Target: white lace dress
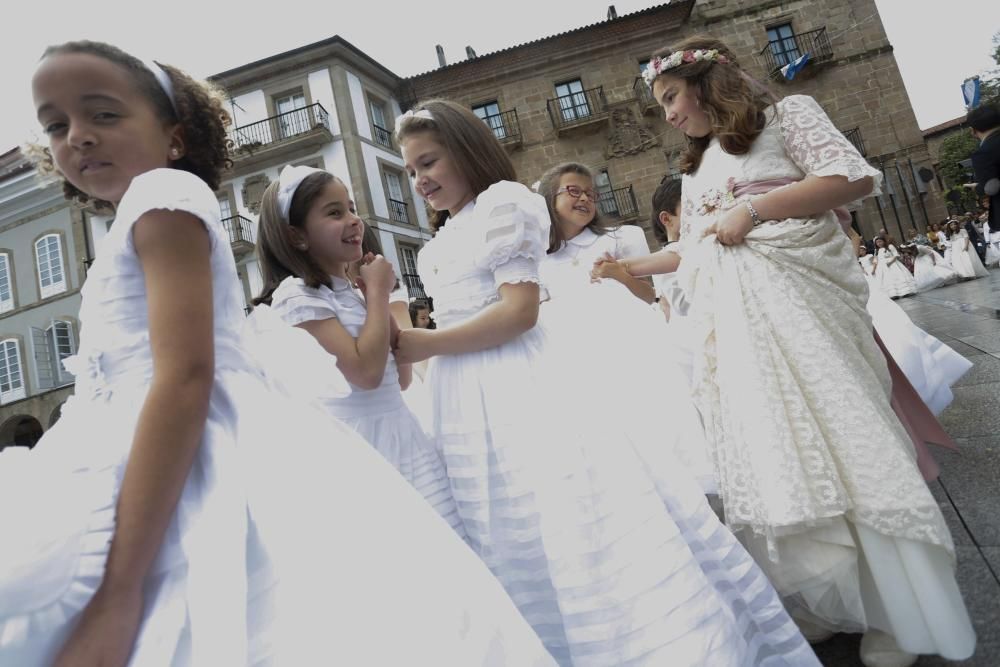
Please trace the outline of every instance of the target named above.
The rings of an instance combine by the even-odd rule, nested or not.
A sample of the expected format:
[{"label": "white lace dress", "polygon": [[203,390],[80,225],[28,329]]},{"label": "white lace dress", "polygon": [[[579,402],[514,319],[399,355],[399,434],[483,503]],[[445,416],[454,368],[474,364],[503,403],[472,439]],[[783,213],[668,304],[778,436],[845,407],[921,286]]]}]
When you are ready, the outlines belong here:
[{"label": "white lace dress", "polygon": [[[434,357],[429,370],[435,430],[470,543],[493,571],[560,665],[588,666],[817,665],[817,661],[759,569],[711,511],[701,490],[674,462],[666,447],[641,447],[631,443],[619,421],[629,418],[604,405],[603,395],[619,388],[605,386],[600,377],[606,362],[594,367],[582,358],[572,362],[548,336],[542,316],[536,327],[497,347],[466,354]],[[499,299],[498,289],[505,284],[539,281],[539,266],[548,244],[549,213],[543,199],[518,183],[497,182],[448,222],[420,252],[417,266],[426,291],[434,299],[436,320],[442,330],[469,320]]]},{"label": "white lace dress", "polygon": [[734,183],[841,174],[853,180],[879,176],[834,126],[812,98],[793,95],[776,104],[777,118],[768,124],[746,155],[727,155],[713,139],[696,174],[683,177],[680,281],[688,295],[702,346],[695,364],[695,400],[701,411],[719,477],[726,520],[763,566],[794,616],[838,630],[882,629],[895,636],[901,647],[913,653],[937,653],[956,660],[970,656],[976,641],[954,577],[955,559],[951,537],[939,509],[915,465],[915,450],[889,404],[890,380],[885,360],[873,338],[865,281],[849,242],[831,211],[815,218],[779,220],[755,227],[740,245],[726,247],[702,233],[721,213],[743,201],[728,195]]},{"label": "white lace dress", "polygon": [[[153,372],[144,275],[132,241],[132,225],[148,210],[165,209],[189,212],[204,221],[210,240],[214,320],[216,373],[201,445],[145,587],[145,610],[129,665],[134,667],[341,664],[401,665],[414,663],[441,665],[498,665],[506,655],[510,664],[551,665],[551,659],[490,572],[390,465],[346,426],[273,390],[239,341],[244,318],[242,291],[215,195],[200,179],[185,171],[160,168],[135,177],[118,208],[115,224],[101,244],[82,291],[80,352],[70,365],[76,376],[75,394],[64,406],[61,417],[30,452],[8,447],[0,457],[0,665],[48,665],[100,584],[112,535],[119,487]],[[301,332],[297,345],[312,339]]]},{"label": "white lace dress", "polygon": [[624,428],[629,428],[635,440],[659,447],[667,446],[695,478],[705,493],[718,493],[714,472],[708,458],[701,419],[691,399],[688,376],[682,369],[683,359],[672,344],[671,333],[659,309],[651,308],[614,279],[607,279],[595,284],[589,275],[595,261],[606,254],[618,259],[648,255],[649,249],[643,230],[635,226],[623,226],[601,236],[586,228],[555,252],[546,255],[539,268],[540,279],[550,298],[542,306],[541,315],[552,343],[570,364],[598,369],[608,386],[621,388],[605,393],[602,401],[608,412],[616,415]]},{"label": "white lace dress", "polygon": [[985,277],[989,275],[965,229],[961,229],[958,233],[950,237],[951,251],[951,263],[957,273],[963,278],[974,278]]},{"label": "white lace dress", "polygon": [[932,248],[926,246],[916,245],[918,254],[914,261],[914,271],[913,275],[917,288],[917,292],[925,292],[957,281],[959,277],[952,267],[944,261],[944,257]]},{"label": "white lace dress", "polygon": [[[443,464],[430,439],[404,401],[394,356],[390,352],[380,386],[367,391],[351,384],[349,394],[321,395],[315,397],[327,412],[355,430],[397,469],[401,474],[459,534],[464,534],[455,506]],[[351,336],[358,337],[368,315],[364,298],[346,279],[331,276],[333,289],[323,285],[311,289],[301,278],[287,277],[273,293],[271,308],[286,324],[293,326],[306,322],[336,318]],[[317,354],[329,357],[329,353],[315,345]]]},{"label": "white lace dress", "polygon": [[917,286],[913,276],[900,259],[900,254],[895,246],[881,247],[877,252],[877,263],[875,273],[875,278],[884,293],[888,296],[894,298],[902,297],[916,293]]}]

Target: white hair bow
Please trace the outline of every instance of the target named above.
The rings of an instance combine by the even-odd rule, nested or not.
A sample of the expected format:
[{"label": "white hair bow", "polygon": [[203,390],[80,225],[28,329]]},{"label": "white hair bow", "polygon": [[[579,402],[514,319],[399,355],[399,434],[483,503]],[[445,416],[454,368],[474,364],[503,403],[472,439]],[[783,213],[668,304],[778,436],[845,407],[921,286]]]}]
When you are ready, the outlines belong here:
[{"label": "white hair bow", "polygon": [[395,130],[397,135],[403,124],[413,118],[417,118],[429,120],[435,120],[430,111],[426,109],[421,109],[415,112],[411,109],[398,116],[395,121]]},{"label": "white hair bow", "polygon": [[297,189],[304,179],[315,173],[322,173],[322,170],[304,166],[294,166],[288,165],[283,168],[279,176],[279,188],[277,198],[277,202],[278,208],[283,220],[289,224],[289,213],[292,200]]}]

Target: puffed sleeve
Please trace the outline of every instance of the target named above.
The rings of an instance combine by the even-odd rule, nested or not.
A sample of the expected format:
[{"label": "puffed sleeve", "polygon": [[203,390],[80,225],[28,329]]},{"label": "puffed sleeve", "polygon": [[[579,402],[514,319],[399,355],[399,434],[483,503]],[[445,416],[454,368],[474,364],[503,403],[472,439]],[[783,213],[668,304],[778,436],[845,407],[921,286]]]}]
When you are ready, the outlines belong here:
[{"label": "puffed sleeve", "polygon": [[616,236],[616,259],[644,256],[650,254],[650,249],[644,232],[642,228],[636,225],[623,225],[614,232]]},{"label": "puffed sleeve", "polygon": [[155,210],[183,211],[200,219],[209,231],[212,248],[221,241],[226,242],[220,219],[219,203],[214,193],[202,179],[187,171],[170,168],[160,168],[143,173],[133,179],[116,210],[115,223],[121,231],[127,233],[128,243],[132,246],[131,228],[143,214]]},{"label": "puffed sleeve", "polygon": [[791,158],[806,175],[822,176],[844,175],[851,182],[867,177],[873,177],[874,187],[870,196],[881,193],[882,174],[870,165],[854,146],[833,124],[825,112],[813,98],[805,95],[792,95],[777,103],[779,121],[786,150]]},{"label": "puffed sleeve", "polygon": [[479,196],[476,203],[476,224],[481,225],[483,236],[482,250],[476,261],[477,266],[493,272],[496,286],[526,282],[539,283],[539,265],[548,247],[550,220],[544,199],[521,184],[510,182],[501,182],[493,185]]},{"label": "puffed sleeve", "polygon": [[271,309],[287,324],[293,326],[310,321],[324,320],[337,317],[332,290],[324,286],[313,288],[306,285],[302,279],[293,277],[287,277],[279,285],[272,295]]}]

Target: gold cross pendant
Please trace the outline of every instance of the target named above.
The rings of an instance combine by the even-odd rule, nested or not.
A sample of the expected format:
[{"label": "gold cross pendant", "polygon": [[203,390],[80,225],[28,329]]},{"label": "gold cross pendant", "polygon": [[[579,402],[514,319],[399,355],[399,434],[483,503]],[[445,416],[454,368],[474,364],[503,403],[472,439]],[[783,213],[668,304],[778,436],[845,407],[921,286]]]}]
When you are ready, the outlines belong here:
[{"label": "gold cross pendant", "polygon": [[438,272],[438,268],[436,265],[433,269],[433,271],[436,275]]}]

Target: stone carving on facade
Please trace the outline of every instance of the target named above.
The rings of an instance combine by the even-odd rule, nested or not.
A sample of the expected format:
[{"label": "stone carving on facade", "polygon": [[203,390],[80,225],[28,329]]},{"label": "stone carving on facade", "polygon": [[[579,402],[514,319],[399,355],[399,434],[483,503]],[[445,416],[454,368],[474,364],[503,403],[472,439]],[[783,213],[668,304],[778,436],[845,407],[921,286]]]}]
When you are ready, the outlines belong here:
[{"label": "stone carving on facade", "polygon": [[628,106],[611,110],[611,131],[605,153],[608,158],[622,157],[639,153],[659,145],[659,139],[651,130],[649,126],[639,120],[632,108]]},{"label": "stone carving on facade", "polygon": [[251,213],[255,215],[259,215],[262,197],[265,190],[270,183],[269,178],[264,174],[257,174],[247,178],[244,182],[241,193],[244,204]]}]

